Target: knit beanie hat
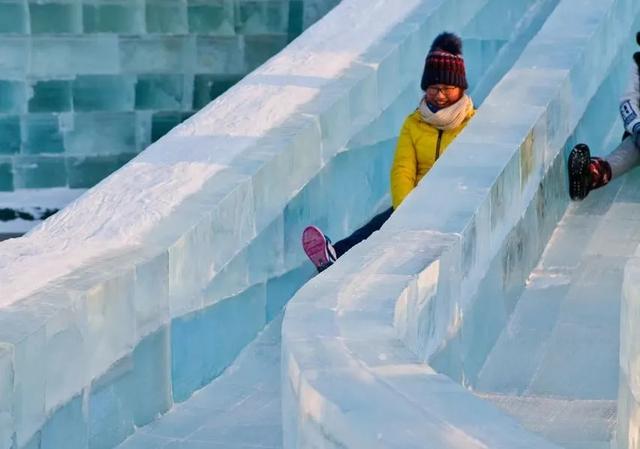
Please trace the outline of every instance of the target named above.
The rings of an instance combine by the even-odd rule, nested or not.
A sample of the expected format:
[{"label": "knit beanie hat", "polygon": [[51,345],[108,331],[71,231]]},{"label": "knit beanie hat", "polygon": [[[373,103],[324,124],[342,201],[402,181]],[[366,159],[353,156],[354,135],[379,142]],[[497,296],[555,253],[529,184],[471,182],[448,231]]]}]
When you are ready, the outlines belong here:
[{"label": "knit beanie hat", "polygon": [[460,38],[453,33],[443,32],[435,38],[426,59],[421,85],[422,90],[426,91],[427,87],[434,84],[441,84],[457,86],[467,90],[468,84],[467,84],[464,60],[462,56],[462,42]]}]

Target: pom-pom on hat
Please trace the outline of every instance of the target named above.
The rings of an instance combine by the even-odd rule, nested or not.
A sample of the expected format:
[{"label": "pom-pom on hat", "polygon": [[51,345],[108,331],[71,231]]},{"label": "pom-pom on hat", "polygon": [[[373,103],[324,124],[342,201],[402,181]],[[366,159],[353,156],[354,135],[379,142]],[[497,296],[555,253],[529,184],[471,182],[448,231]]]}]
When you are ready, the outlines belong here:
[{"label": "pom-pom on hat", "polygon": [[426,58],[421,84],[422,91],[426,91],[428,86],[436,84],[442,84],[456,86],[466,89],[468,88],[464,60],[462,54],[462,41],[458,36],[452,33],[443,32],[434,39],[430,50]]}]

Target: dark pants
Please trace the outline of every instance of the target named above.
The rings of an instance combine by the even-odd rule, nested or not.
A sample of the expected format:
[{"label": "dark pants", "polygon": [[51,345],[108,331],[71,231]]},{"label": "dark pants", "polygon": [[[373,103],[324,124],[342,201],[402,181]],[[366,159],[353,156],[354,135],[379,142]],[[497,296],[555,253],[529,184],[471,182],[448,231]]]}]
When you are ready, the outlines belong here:
[{"label": "dark pants", "polygon": [[393,208],[390,208],[372,218],[367,224],[353,232],[350,236],[340,241],[333,244],[337,257],[340,257],[354,246],[370,237],[375,232],[379,230],[385,222],[389,219],[393,212]]}]

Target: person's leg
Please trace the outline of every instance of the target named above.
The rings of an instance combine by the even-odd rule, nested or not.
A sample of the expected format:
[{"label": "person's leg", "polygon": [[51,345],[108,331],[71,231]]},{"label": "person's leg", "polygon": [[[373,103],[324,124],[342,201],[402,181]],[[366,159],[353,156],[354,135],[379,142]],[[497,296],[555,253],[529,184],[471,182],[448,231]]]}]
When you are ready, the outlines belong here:
[{"label": "person's leg", "polygon": [[392,214],[393,208],[389,209],[377,215],[365,225],[357,230],[348,237],[338,242],[334,245],[331,241],[320,229],[315,226],[309,226],[303,231],[302,240],[303,249],[309,258],[320,273],[330,266],[342,255],[354,246],[371,236],[375,231],[379,230]]},{"label": "person's leg", "polygon": [[632,169],[640,163],[640,151],[636,147],[631,136],[625,138],[617,148],[608,155],[605,159],[610,166],[612,178],[620,176]]},{"label": "person's leg", "polygon": [[382,226],[390,217],[394,209],[390,208],[372,218],[367,224],[353,232],[350,236],[334,244],[333,247],[335,249],[337,257],[340,257],[354,246],[370,237],[375,232],[379,230]]}]

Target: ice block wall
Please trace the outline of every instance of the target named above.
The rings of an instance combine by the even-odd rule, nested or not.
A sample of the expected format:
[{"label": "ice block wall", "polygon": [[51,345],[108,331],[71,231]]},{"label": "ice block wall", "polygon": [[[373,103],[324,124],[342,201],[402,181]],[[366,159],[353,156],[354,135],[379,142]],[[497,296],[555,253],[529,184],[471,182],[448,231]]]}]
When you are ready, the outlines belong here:
[{"label": "ice block wall", "polygon": [[[388,171],[396,134],[407,112],[415,108],[426,44],[444,27],[467,24],[487,2],[475,0],[406,0],[400,4],[386,0],[351,0],[343,2],[289,47],[67,207],[23,238],[2,242],[0,258],[0,448],[109,448],[220,374],[242,349],[314,272],[300,248],[300,231],[312,221],[337,237],[347,234],[388,203]],[[477,54],[478,63],[487,65],[495,55],[496,44]]]},{"label": "ice block wall", "polygon": [[[600,101],[611,96],[613,80],[627,75],[640,4],[627,0],[587,1],[567,0],[560,2],[539,32],[529,42],[513,67],[491,91],[474,119],[381,231],[343,257],[336,266],[312,280],[295,295],[284,318],[282,348],[284,447],[397,448],[419,447],[466,448],[557,447],[529,432],[463,387],[473,387],[477,372],[497,337],[555,225],[567,206],[565,155],[579,137],[603,143],[612,127],[598,122]],[[635,399],[626,394],[628,419],[623,419],[624,438],[636,441]],[[627,270],[627,309],[634,291],[632,264]],[[633,335],[630,312],[627,334]]]},{"label": "ice block wall", "polygon": [[183,120],[207,104],[273,55],[336,4],[339,0],[90,0],[3,0],[0,4],[0,212],[0,232],[23,232],[114,171]]},{"label": "ice block wall", "polygon": [[616,434],[617,449],[640,449],[640,341],[638,337],[640,329],[640,247],[635,251],[635,257],[631,258],[625,268],[621,314],[620,339],[620,372],[618,406],[618,420]]}]

